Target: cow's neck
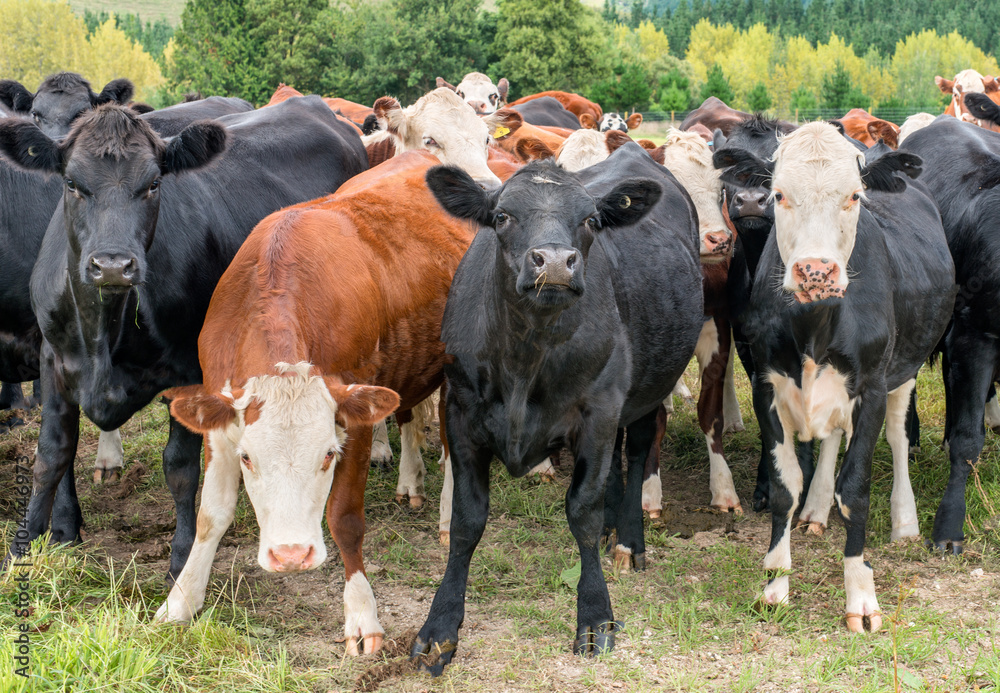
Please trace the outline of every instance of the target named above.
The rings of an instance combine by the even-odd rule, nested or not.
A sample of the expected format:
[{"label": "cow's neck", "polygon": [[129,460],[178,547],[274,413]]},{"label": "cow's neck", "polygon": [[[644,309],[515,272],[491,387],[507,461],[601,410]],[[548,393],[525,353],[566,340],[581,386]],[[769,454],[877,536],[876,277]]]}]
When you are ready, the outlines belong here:
[{"label": "cow's neck", "polygon": [[758,266],[771,231],[772,225],[758,227],[756,225],[752,228],[740,229],[737,236],[737,242],[742,245],[744,258],[752,281],[756,274]]},{"label": "cow's neck", "polygon": [[76,309],[79,328],[87,354],[91,359],[110,362],[111,355],[123,340],[129,324],[129,315],[137,326],[139,318],[138,310],[139,304],[138,289],[134,288],[126,292],[113,292],[80,282],[76,268],[79,266],[79,258],[69,252],[69,286]]}]

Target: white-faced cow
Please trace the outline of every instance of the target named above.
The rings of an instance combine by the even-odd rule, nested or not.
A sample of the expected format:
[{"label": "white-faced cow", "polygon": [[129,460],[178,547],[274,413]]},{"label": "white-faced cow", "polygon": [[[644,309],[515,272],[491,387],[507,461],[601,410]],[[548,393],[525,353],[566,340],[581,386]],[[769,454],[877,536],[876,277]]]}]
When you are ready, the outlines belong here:
[{"label": "white-faced cow", "polygon": [[440,77],[436,78],[436,87],[441,88],[447,88],[453,91],[471,106],[478,115],[488,115],[504,107],[507,103],[507,97],[509,89],[509,81],[502,77],[496,85],[487,75],[477,72],[472,72],[466,74],[457,86],[453,86]]},{"label": "white-faced cow", "polygon": [[[0,123],[0,150],[20,166],[57,174],[62,182],[62,199],[48,227],[31,279],[31,299],[42,335],[40,366],[44,404],[27,519],[29,540],[45,533],[52,515],[52,537],[64,541],[78,540],[82,519],[76,497],[73,469],[81,410],[103,430],[116,429],[167,387],[202,381],[195,343],[213,287],[246,236],[259,220],[281,206],[328,193],[368,165],[360,139],[348,125],[341,123],[318,97],[294,99],[274,108],[194,123],[166,142],[133,112],[117,105],[104,105],[79,117],[65,140],[55,143],[29,122]],[[200,439],[172,420],[162,468],[178,509],[169,576],[179,576],[195,536],[194,501],[199,479]],[[52,513],[58,485],[67,512]]]},{"label": "white-faced cow", "polygon": [[996,100],[1000,100],[1000,82],[993,76],[984,76],[974,69],[967,69],[958,73],[952,81],[935,75],[935,81],[942,93],[951,96],[951,100],[944,113],[960,119],[990,129],[990,125],[979,119],[966,108],[964,101],[964,95],[972,93],[984,93]]},{"label": "white-faced cow", "polygon": [[[532,163],[514,174],[499,191],[487,192],[457,168],[441,167],[428,172],[428,184],[444,208],[480,227],[451,284],[441,335],[455,361],[444,368],[448,379],[446,427],[455,472],[451,548],[445,575],[411,653],[435,675],[453,659],[463,618],[470,560],[487,522],[491,460],[497,455],[513,477],[521,477],[539,461],[565,445],[576,461],[566,500],[567,518],[582,558],[574,652],[591,655],[611,649],[618,631],[601,567],[599,549],[603,526],[616,528],[615,555],[620,564],[643,568],[645,553],[640,502],[642,476],[662,402],[690,358],[700,329],[702,300],[694,210],[686,193],[638,145],[628,144],[598,165],[571,174],[550,162]],[[628,485],[622,496],[621,445],[627,428]]]},{"label": "white-faced cow", "polygon": [[[774,201],[774,231],[762,253],[746,322],[758,374],[754,384],[754,402],[758,420],[774,442],[770,457],[772,537],[763,565],[770,578],[761,598],[766,605],[788,602],[791,524],[806,487],[794,440],[821,440],[820,458],[799,516],[802,521],[825,525],[834,500],[846,527],[844,570],[847,627],[852,631],[879,630],[882,620],[871,568],[863,556],[869,501],[872,455],[884,421],[893,456],[892,539],[919,536],[916,509],[909,481],[906,413],[918,369],[934,350],[950,318],[955,294],[954,267],[936,206],[922,185],[907,182],[897,171],[914,177],[920,172],[920,159],[912,154],[887,151],[869,161],[836,129],[827,123],[810,123],[781,139],[772,164],[745,151],[728,151],[734,168],[723,176],[750,172],[770,185]],[[839,476],[834,474],[842,437],[848,442]]]}]

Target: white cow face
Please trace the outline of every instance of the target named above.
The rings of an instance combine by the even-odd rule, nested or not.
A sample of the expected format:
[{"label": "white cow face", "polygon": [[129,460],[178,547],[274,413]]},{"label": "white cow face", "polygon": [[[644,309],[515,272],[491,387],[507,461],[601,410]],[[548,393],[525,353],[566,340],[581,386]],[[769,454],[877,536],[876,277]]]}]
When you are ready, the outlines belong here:
[{"label": "white cow face", "polygon": [[573,132],[561,145],[556,156],[556,164],[569,171],[578,171],[600,162],[609,157],[609,153],[604,135],[596,130],[586,129],[581,129]]},{"label": "white cow face", "polygon": [[666,141],[663,147],[664,164],[685,188],[694,203],[698,213],[701,261],[706,264],[721,262],[730,256],[733,246],[733,238],[721,211],[722,184],[719,171],[713,165],[711,148],[699,134],[671,128],[668,132]]},{"label": "white cow face", "polygon": [[221,430],[222,435],[212,435],[212,464],[240,463],[244,482],[261,530],[258,560],[263,569],[274,572],[296,572],[317,567],[327,558],[322,529],[324,510],[349,432],[371,437],[371,426],[395,410],[399,403],[397,394],[385,388],[359,385],[346,386],[335,379],[310,374],[310,363],[276,364],[277,374],[250,378],[242,389],[216,394],[201,391],[191,395],[182,388],[166,393],[174,398],[170,409],[177,420],[192,430],[205,434]]},{"label": "white cow face", "polygon": [[783,286],[802,302],[842,296],[848,284],[848,262],[853,249],[864,190],[861,175],[865,157],[829,123],[809,123],[782,139],[775,154],[772,193],[775,204],[775,229],[777,245],[785,267]]},{"label": "white cow face", "polygon": [[513,132],[521,123],[520,115],[513,111],[503,110],[481,118],[474,110],[453,91],[447,88],[439,88],[421,97],[414,105],[403,109],[397,100],[391,97],[382,97],[376,101],[373,108],[376,116],[383,125],[388,136],[394,137],[397,153],[419,149],[427,150],[436,156],[443,164],[455,166],[464,170],[478,183],[489,190],[500,186],[500,179],[487,167],[488,147],[499,128],[505,128],[506,132]]},{"label": "white cow face", "polygon": [[480,115],[488,115],[502,108],[507,102],[509,83],[506,78],[501,78],[496,86],[486,74],[476,72],[472,72],[465,75],[462,80],[457,86],[453,86],[440,77],[437,78],[437,87],[444,87],[455,91],[459,97],[466,101]]},{"label": "white cow face", "polygon": [[969,112],[964,103],[964,95],[968,93],[988,93],[1000,90],[1000,84],[997,79],[991,76],[985,77],[974,69],[967,69],[958,73],[953,80],[944,79],[939,76],[935,77],[935,82],[943,93],[951,95],[954,115],[962,121],[973,123],[981,127],[986,127],[986,125]]}]

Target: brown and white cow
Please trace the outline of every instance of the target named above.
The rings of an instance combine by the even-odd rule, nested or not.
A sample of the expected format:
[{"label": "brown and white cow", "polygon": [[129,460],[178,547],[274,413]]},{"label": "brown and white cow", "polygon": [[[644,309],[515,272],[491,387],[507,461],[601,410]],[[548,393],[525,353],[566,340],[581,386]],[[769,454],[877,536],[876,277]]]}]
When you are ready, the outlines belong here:
[{"label": "brown and white cow", "polygon": [[639,127],[643,120],[643,116],[639,113],[623,116],[617,112],[605,113],[597,121],[588,114],[583,114],[579,116],[581,127],[588,129],[594,129],[600,132],[606,132],[610,130],[616,130],[626,133]]},{"label": "brown and white cow", "polygon": [[480,115],[488,115],[506,106],[509,87],[509,81],[502,77],[496,85],[487,75],[479,72],[472,72],[466,74],[457,86],[451,85],[441,77],[437,77],[435,85],[439,88],[448,88],[472,106],[476,113]]},{"label": "brown and white cow", "polygon": [[862,143],[867,147],[872,147],[880,140],[885,142],[887,146],[893,149],[898,149],[900,127],[887,121],[877,118],[860,108],[854,108],[837,120],[843,125],[846,135]]},{"label": "brown and white cow", "polygon": [[971,93],[985,93],[994,101],[1000,104],[1000,84],[997,79],[991,75],[984,76],[974,69],[967,69],[958,73],[952,81],[935,75],[935,82],[943,94],[951,95],[951,100],[944,113],[954,116],[964,121],[974,123],[987,129],[991,129],[988,123],[984,123],[969,112],[964,103],[964,94]]},{"label": "brown and white cow", "polygon": [[349,655],[379,650],[383,632],[363,566],[364,492],[368,472],[372,424],[399,407],[401,412],[419,405],[442,384],[445,355],[439,329],[452,277],[474,234],[470,225],[446,214],[428,190],[423,176],[440,161],[425,152],[410,152],[355,177],[333,195],[280,210],[260,222],[242,246],[213,295],[198,345],[204,383],[166,391],[173,415],[188,428],[206,436],[206,470],[196,540],[186,566],[156,617],[166,621],[187,621],[203,606],[209,573],[219,540],[232,520],[241,475],[262,530],[257,561],[268,572],[294,572],[316,568],[327,557],[321,529],[324,502],[327,521],[345,564],[345,632]]}]

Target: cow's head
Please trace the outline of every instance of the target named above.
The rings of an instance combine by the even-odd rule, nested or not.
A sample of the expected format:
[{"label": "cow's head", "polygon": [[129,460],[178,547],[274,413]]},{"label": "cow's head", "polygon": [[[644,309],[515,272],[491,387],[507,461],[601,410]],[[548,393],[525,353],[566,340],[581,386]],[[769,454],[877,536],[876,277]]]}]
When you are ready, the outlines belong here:
[{"label": "cow's head", "polygon": [[500,181],[487,167],[488,148],[494,136],[500,137],[515,131],[523,121],[520,115],[513,110],[505,109],[480,118],[468,104],[447,88],[439,88],[423,96],[414,105],[403,109],[397,100],[391,97],[382,97],[372,106],[376,116],[387,132],[395,141],[397,153],[423,148],[432,153],[444,164],[462,168],[480,184],[491,189],[500,186]]},{"label": "cow's head", "polygon": [[10,80],[0,80],[0,101],[16,113],[29,116],[46,136],[54,139],[66,136],[72,124],[81,113],[107,103],[126,104],[132,97],[134,90],[132,82],[126,79],[117,79],[110,81],[98,95],[94,93],[89,82],[77,73],[63,72],[48,76],[40,85],[37,92],[33,94],[18,82]]},{"label": "cow's head", "polygon": [[174,388],[166,392],[173,417],[193,432],[208,436],[212,464],[240,465],[244,482],[261,530],[258,561],[265,570],[275,572],[296,572],[320,566],[327,556],[322,530],[323,513],[348,434],[371,436],[371,426],[393,412],[399,406],[399,396],[390,389],[364,385],[345,385],[337,379],[313,374],[309,363],[277,363],[276,374],[251,377],[242,388],[210,393],[201,385]]},{"label": "cow's head", "polygon": [[719,172],[713,165],[712,150],[699,134],[670,128],[663,149],[663,165],[678,179],[692,199],[698,212],[701,262],[708,264],[724,261],[730,256],[733,248],[733,236],[725,221],[720,206],[722,195],[722,184]]},{"label": "cow's head", "polygon": [[436,87],[451,89],[462,99],[471,105],[478,115],[487,115],[493,113],[506,105],[509,88],[509,83],[507,79],[502,77],[495,86],[487,75],[477,72],[472,72],[465,75],[461,82],[455,87],[439,76],[436,80]]},{"label": "cow's head", "polygon": [[935,120],[937,116],[926,112],[922,112],[907,117],[900,129],[897,141],[898,145],[902,145],[905,139],[917,131],[929,125]]},{"label": "cow's head", "polygon": [[900,171],[914,178],[920,173],[921,160],[915,155],[902,152],[887,152],[866,165],[864,156],[831,124],[819,122],[807,124],[783,138],[777,148],[773,162],[762,160],[747,152],[732,152],[739,162],[734,168],[752,172],[771,187],[774,203],[774,225],[778,249],[785,268],[782,284],[801,303],[843,296],[849,282],[848,262],[853,250],[862,203],[866,190],[897,192],[904,190],[906,183],[894,173]]},{"label": "cow's head", "polygon": [[487,192],[461,170],[451,167],[433,167],[427,174],[428,185],[440,204],[452,215],[477,222],[480,226],[492,229],[498,241],[497,268],[499,287],[507,300],[521,307],[543,313],[557,312],[572,306],[584,292],[587,256],[596,235],[612,227],[633,225],[649,212],[663,194],[657,181],[646,179],[623,180],[608,194],[595,200],[575,175],[548,161],[532,163],[517,172],[497,191]]},{"label": "cow's head", "polygon": [[96,287],[105,292],[124,292],[144,281],[146,270],[145,254],[152,244],[158,216],[161,193],[160,187],[164,177],[205,166],[225,149],[226,133],[221,125],[206,120],[188,125],[177,137],[163,140],[130,109],[116,105],[105,105],[81,115],[66,138],[59,142],[50,139],[33,124],[26,121],[0,122],[0,150],[13,162],[27,169],[40,170],[61,175],[64,181],[63,214],[69,241],[71,262],[76,262],[77,281],[82,285]]},{"label": "cow's head", "polygon": [[[610,130],[618,130],[626,133],[638,127],[642,123],[643,117],[640,113],[634,113],[626,118],[615,111],[610,113],[604,113],[595,128],[600,132],[606,132]],[[584,122],[583,116],[580,116],[582,126]],[[594,120],[588,116],[588,122]],[[589,127],[585,124],[584,127]]]},{"label": "cow's head", "polygon": [[966,108],[963,96],[969,93],[984,93],[997,95],[1000,90],[1000,84],[994,76],[984,76],[974,69],[967,69],[958,73],[952,81],[935,75],[935,81],[942,93],[950,95],[951,101],[945,112],[967,122],[972,122],[981,126],[985,126]]},{"label": "cow's head", "polygon": [[561,145],[556,155],[556,163],[568,171],[578,171],[605,160],[610,154],[605,137],[602,133],[591,129],[581,129],[573,132]]}]

